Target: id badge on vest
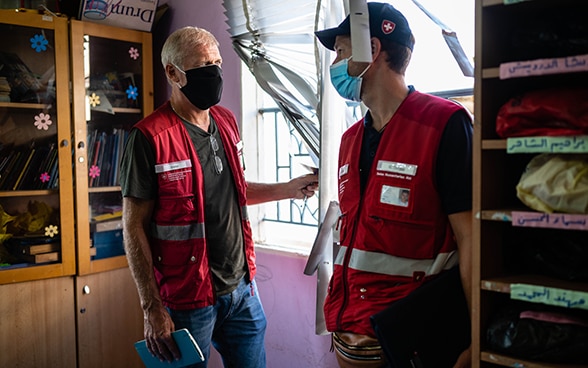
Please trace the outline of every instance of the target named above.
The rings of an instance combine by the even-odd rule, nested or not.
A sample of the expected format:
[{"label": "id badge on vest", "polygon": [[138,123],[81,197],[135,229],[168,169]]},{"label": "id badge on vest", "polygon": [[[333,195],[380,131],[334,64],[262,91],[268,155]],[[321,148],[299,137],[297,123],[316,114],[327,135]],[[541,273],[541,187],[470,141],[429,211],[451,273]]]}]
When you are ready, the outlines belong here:
[{"label": "id badge on vest", "polygon": [[395,206],[399,210],[409,211],[411,207],[412,178],[416,175],[418,167],[417,165],[382,160],[378,160],[376,170],[377,176],[381,178],[386,178],[382,182],[379,201],[383,204]]}]

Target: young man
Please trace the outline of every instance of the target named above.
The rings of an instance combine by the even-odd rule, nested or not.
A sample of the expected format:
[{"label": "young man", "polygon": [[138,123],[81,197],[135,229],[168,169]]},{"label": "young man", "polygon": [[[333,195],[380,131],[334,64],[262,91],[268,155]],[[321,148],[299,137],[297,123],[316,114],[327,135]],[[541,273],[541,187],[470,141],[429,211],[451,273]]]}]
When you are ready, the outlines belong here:
[{"label": "young man", "polygon": [[254,248],[246,206],[274,200],[312,196],[317,188],[317,175],[307,175],[293,179],[287,183],[265,184],[245,182],[242,164],[242,144],[234,114],[219,105],[222,89],[222,60],[215,37],[205,29],[186,27],[172,33],[163,46],[161,58],[172,92],[170,100],[137,124],[130,133],[121,166],[125,247],[131,271],[137,286],[144,314],[144,332],[148,348],[158,359],[172,361],[180,356],[171,334],[175,329],[188,328],[204,353],[206,361],[194,367],[207,367],[211,342],[222,356],[225,367],[265,368],[264,336],[266,321],[254,279],[256,269]]},{"label": "young man", "polygon": [[[347,130],[342,137],[339,158],[339,198],[341,213],[341,247],[335,261],[334,271],[324,309],[328,330],[334,332],[335,347],[361,340],[364,345],[377,344],[369,318],[394,302],[407,296],[424,282],[459,263],[462,283],[468,303],[470,299],[470,258],[472,235],[471,193],[471,163],[472,125],[470,115],[460,106],[450,101],[421,93],[405,83],[405,73],[414,45],[414,39],[406,18],[392,6],[384,3],[368,3],[372,63],[353,61],[349,16],[338,27],[316,32],[319,41],[327,48],[337,53],[330,70],[331,81],[340,95],[347,99],[363,102],[368,108],[366,116]],[[469,348],[459,357],[456,367],[467,367],[471,361]],[[344,355],[338,354],[340,366],[354,366]],[[402,191],[410,195],[403,204],[397,200]],[[383,355],[381,361],[373,363],[373,367],[386,365]]]}]

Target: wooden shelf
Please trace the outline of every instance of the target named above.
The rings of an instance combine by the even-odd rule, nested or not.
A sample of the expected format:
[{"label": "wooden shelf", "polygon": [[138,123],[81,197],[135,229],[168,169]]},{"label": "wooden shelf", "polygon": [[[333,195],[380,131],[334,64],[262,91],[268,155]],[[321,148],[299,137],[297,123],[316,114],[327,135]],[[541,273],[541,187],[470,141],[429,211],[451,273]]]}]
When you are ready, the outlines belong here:
[{"label": "wooden shelf", "polygon": [[513,226],[542,228],[563,229],[588,231],[588,215],[582,214],[576,214],[554,213],[549,214],[535,211],[531,211],[527,209],[500,209],[482,210],[475,216],[481,220],[494,221],[510,222]]},{"label": "wooden shelf", "polygon": [[0,192],[0,197],[31,197],[38,196],[55,195],[59,194],[59,190],[25,190],[23,191],[4,191]]},{"label": "wooden shelf", "polygon": [[508,367],[541,368],[588,368],[588,365],[577,365],[555,364],[531,361],[520,359],[515,358],[500,354],[487,351],[481,351],[481,359],[482,361]]},{"label": "wooden shelf", "polygon": [[507,141],[502,139],[496,139],[494,140],[483,140],[482,143],[482,149],[485,150],[506,150],[507,148]]},{"label": "wooden shelf", "polygon": [[121,187],[119,186],[113,186],[111,187],[96,187],[88,188],[88,192],[91,193],[98,193],[115,192],[119,192],[121,191]]},{"label": "wooden shelf", "polygon": [[482,2],[482,6],[485,7],[499,5],[503,5],[504,1],[505,0],[483,0]]},{"label": "wooden shelf", "polygon": [[538,275],[510,275],[506,276],[483,279],[482,278],[480,287],[483,290],[509,294],[511,291],[511,284],[523,284],[541,286],[560,289],[584,292],[588,292],[588,284],[581,282],[573,282],[551,278],[546,276]]},{"label": "wooden shelf", "polygon": [[138,114],[142,113],[141,109],[135,108],[126,108],[116,107],[112,110],[116,113],[123,113],[134,114]]},{"label": "wooden shelf", "polygon": [[[581,237],[588,231],[588,214],[548,214],[532,210],[517,199],[514,189],[532,156],[544,153],[588,153],[588,137],[517,137],[501,140],[496,128],[497,117],[501,108],[515,97],[530,91],[549,88],[584,87],[588,82],[588,49],[578,48],[563,56],[564,50],[532,43],[533,34],[554,19],[565,19],[572,24],[582,24],[580,16],[571,18],[570,14],[580,14],[585,8],[585,2],[578,0],[564,0],[557,2],[542,0],[507,1],[503,0],[476,0],[476,46],[475,117],[473,167],[473,208],[474,212],[472,258],[472,279],[474,286],[472,293],[472,367],[575,368],[588,368],[586,365],[566,365],[529,361],[491,351],[492,346],[486,341],[487,327],[496,312],[510,303],[554,308],[564,313],[572,311],[588,318],[588,282],[575,282],[548,276],[539,270],[527,271],[515,267],[513,257],[524,256],[513,250],[519,243],[512,244],[515,238],[522,238],[521,242],[539,237],[545,229],[552,229],[548,233],[570,232]],[[526,264],[526,259],[516,259],[517,264]],[[516,274],[522,272],[536,272],[541,274]],[[556,250],[558,245],[556,240],[553,245]]]},{"label": "wooden shelf", "polygon": [[483,69],[482,74],[482,78],[486,79],[499,78],[499,76],[500,72],[498,67],[494,67],[496,68],[487,68]]},{"label": "wooden shelf", "polygon": [[0,108],[6,108],[27,109],[37,109],[47,110],[53,107],[53,105],[36,103],[29,103],[9,102],[0,102]]}]

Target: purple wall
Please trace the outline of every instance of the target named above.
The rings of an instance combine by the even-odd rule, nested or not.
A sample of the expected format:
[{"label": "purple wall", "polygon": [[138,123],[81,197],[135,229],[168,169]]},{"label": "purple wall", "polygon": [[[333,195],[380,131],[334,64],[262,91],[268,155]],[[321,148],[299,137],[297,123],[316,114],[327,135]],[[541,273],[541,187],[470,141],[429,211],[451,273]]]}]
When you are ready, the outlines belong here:
[{"label": "purple wall", "polygon": [[[315,329],[316,277],[305,276],[303,272],[307,257],[257,250],[259,274],[256,278],[260,294],[268,320],[268,326],[266,334],[267,367],[292,368],[304,368],[309,367],[332,368],[338,367],[334,354],[330,352],[330,336],[316,336]],[[170,8],[153,29],[154,47],[154,69],[155,107],[159,106],[169,98],[170,90],[165,78],[160,60],[160,50],[167,36],[176,29],[188,25],[192,25],[204,28],[212,32],[220,43],[220,50],[223,60],[224,89],[221,104],[234,112],[239,121],[241,118],[240,61],[233,49],[227,29],[222,1],[196,0],[160,0],[159,4],[167,4]],[[218,355],[214,351],[208,368],[222,368],[222,364]]]},{"label": "purple wall", "polygon": [[256,278],[260,295],[268,322],[266,337],[267,367],[292,368],[303,368],[310,367],[333,368],[338,367],[334,353],[330,352],[331,341],[329,335],[320,336],[315,334],[316,284],[316,276],[307,276],[303,274],[307,258],[301,256],[258,250],[257,255],[258,274]]}]

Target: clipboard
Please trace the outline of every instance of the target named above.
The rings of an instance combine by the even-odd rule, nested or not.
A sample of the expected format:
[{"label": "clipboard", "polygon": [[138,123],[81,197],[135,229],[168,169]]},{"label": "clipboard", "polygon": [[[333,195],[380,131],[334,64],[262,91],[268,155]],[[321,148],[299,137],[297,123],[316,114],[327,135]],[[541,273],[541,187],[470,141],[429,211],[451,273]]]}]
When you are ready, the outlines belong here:
[{"label": "clipboard", "polygon": [[180,360],[171,362],[165,361],[161,361],[156,357],[151,354],[147,347],[145,340],[137,341],[134,345],[143,362],[147,368],[175,368],[184,367],[193,364],[203,362],[205,359],[198,345],[188,330],[184,328],[173,332],[172,335],[180,351],[181,355]]}]

